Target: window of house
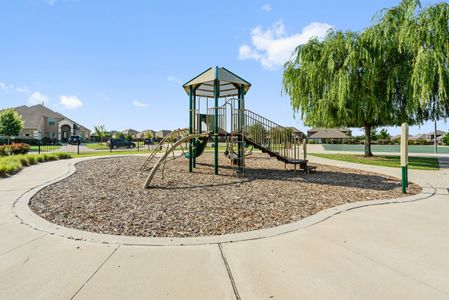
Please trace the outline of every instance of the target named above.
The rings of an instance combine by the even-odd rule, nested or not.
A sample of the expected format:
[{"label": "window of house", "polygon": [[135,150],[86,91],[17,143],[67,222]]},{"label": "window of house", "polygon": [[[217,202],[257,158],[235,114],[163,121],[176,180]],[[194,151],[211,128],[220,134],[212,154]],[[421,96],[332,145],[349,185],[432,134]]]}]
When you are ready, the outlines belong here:
[{"label": "window of house", "polygon": [[54,118],[50,118],[49,116],[48,121],[48,125],[55,125],[56,124],[56,120]]},{"label": "window of house", "polygon": [[28,137],[31,135],[28,133],[26,133],[25,136]]}]

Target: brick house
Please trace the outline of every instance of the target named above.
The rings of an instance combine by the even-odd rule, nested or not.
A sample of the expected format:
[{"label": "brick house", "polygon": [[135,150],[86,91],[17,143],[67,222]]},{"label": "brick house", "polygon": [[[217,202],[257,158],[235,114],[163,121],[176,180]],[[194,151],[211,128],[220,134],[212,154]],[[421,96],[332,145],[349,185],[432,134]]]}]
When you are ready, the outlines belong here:
[{"label": "brick house", "polygon": [[90,136],[90,130],[78,123],[63,115],[48,108],[41,104],[30,106],[22,105],[13,109],[20,114],[24,121],[24,127],[17,138],[26,139],[44,139],[44,138],[57,141],[66,141],[72,135],[78,135],[83,139],[88,139]]}]

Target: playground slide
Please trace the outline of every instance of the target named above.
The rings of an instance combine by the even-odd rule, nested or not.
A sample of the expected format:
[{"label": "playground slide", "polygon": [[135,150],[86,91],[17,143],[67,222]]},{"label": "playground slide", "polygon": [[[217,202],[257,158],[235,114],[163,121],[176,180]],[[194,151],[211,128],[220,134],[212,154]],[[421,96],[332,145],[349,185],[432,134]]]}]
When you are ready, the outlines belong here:
[{"label": "playground slide", "polygon": [[[203,138],[198,138],[199,141],[198,142],[196,146],[192,149],[193,151],[193,156],[195,157],[199,157],[204,151],[207,145],[207,144],[209,137],[208,135],[207,137]],[[185,153],[185,157],[188,158],[190,157],[190,153]]]},{"label": "playground slide", "polygon": [[[186,142],[191,140],[192,139],[197,138],[205,142],[203,143],[206,144],[209,137],[209,133],[203,133],[199,134],[191,134],[184,137],[179,140],[170,147],[159,159],[153,167],[150,172],[144,185],[144,188],[148,188],[150,184],[152,179],[159,168],[161,164],[163,164],[166,160],[169,154],[174,151],[177,147]],[[204,151],[205,145],[203,145],[203,148],[200,154],[199,147],[197,153],[197,157],[198,156]]]}]

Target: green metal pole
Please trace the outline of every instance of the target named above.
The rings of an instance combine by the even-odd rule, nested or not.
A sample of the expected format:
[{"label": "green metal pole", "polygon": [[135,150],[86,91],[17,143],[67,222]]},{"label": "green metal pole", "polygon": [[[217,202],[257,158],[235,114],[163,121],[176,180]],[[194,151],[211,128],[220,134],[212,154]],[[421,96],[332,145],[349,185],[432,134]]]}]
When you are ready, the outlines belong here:
[{"label": "green metal pole", "polygon": [[409,130],[408,125],[407,123],[403,123],[401,127],[401,142],[400,146],[401,150],[401,158],[402,180],[402,193],[406,193],[407,192],[408,182],[408,136]]},{"label": "green metal pole", "polygon": [[407,185],[407,178],[406,180],[407,174],[407,170],[405,166],[403,166],[401,167],[402,171],[402,193],[406,193]]},{"label": "green metal pole", "polygon": [[406,171],[405,176],[405,181],[407,182],[405,182],[407,189],[409,184],[408,177],[408,165],[405,167]]},{"label": "green metal pole", "polygon": [[[243,83],[240,87],[240,96],[239,105],[240,125],[240,134],[242,134],[243,128],[244,113],[245,105],[244,98],[245,94],[244,90],[244,86]],[[245,165],[244,158],[245,160],[244,149],[242,143],[239,143],[239,155],[242,157],[239,157],[240,166],[240,170],[243,174]],[[240,137],[243,138],[243,136]]]},{"label": "green metal pole", "polygon": [[238,141],[239,139],[238,147],[238,154],[239,172],[243,174],[243,165],[242,158],[245,156],[241,154],[243,151],[242,146],[243,138],[242,125],[242,121],[241,104],[241,100],[243,92],[241,87],[239,87],[238,94],[238,134],[239,132]]},{"label": "green metal pole", "polygon": [[218,176],[218,108],[219,88],[219,83],[217,78],[218,74],[218,67],[216,67],[216,71],[215,74],[216,78],[214,81],[214,93],[215,99],[214,120],[214,174]]},{"label": "green metal pole", "polygon": [[[193,90],[191,85],[189,88],[189,133],[191,134],[193,133],[193,129],[192,127],[193,123],[192,112],[193,105],[192,104],[193,94]],[[189,142],[189,172],[193,172],[193,163],[192,159],[193,155],[193,151],[192,146],[193,146],[193,142],[191,139]]]},{"label": "green metal pole", "polygon": [[[195,114],[196,116],[196,89],[197,88],[193,89],[193,110],[192,114],[193,124],[193,131],[195,131],[196,132],[198,128],[197,127],[196,118]],[[195,168],[196,168],[196,155],[193,155],[192,160],[192,167]],[[191,142],[193,142],[194,149],[197,149],[197,139],[195,139]]]}]

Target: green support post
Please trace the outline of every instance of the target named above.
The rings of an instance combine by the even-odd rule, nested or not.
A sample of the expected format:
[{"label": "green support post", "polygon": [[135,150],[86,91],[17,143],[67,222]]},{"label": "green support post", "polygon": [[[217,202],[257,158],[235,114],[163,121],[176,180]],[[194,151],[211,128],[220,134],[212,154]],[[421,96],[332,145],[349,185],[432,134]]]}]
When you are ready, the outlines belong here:
[{"label": "green support post", "polygon": [[[193,90],[191,85],[189,88],[189,134],[191,134],[193,133],[193,129],[192,127],[193,123],[192,112],[193,105],[192,104],[193,94]],[[189,142],[189,172],[193,172],[193,160],[192,162],[193,152],[192,146],[193,141],[191,139]]]},{"label": "green support post", "polygon": [[408,178],[408,165],[404,168],[406,168],[405,181],[406,179],[406,187],[408,188],[409,183]]},{"label": "green support post", "polygon": [[406,193],[407,192],[408,182],[408,142],[409,130],[408,125],[407,123],[403,123],[401,127],[401,143],[400,147],[401,153],[401,158],[402,180],[402,193]]},{"label": "green support post", "polygon": [[[193,102],[192,107],[193,105],[192,117],[193,121],[192,123],[193,131],[197,131],[198,128],[195,127],[197,127],[195,114],[196,112],[196,88],[194,88],[193,91]],[[196,155],[193,155],[192,160],[192,168],[196,168]],[[192,140],[194,149],[197,149],[197,140],[196,138]]]},{"label": "green support post", "polygon": [[244,152],[243,141],[244,143],[243,134],[243,124],[244,116],[243,112],[244,108],[244,87],[242,84],[239,88],[238,112],[239,128],[238,127],[239,133],[238,154],[239,168],[239,172],[242,173],[244,172]]},{"label": "green support post", "polygon": [[407,174],[407,172],[406,167],[402,166],[401,168],[402,170],[402,193],[404,193],[404,195],[407,191],[407,183],[406,185],[407,179],[406,180]]},{"label": "green support post", "polygon": [[217,78],[218,74],[218,67],[216,67],[214,85],[214,96],[215,100],[214,117],[214,174],[218,176],[218,108],[219,88],[219,83]]}]

